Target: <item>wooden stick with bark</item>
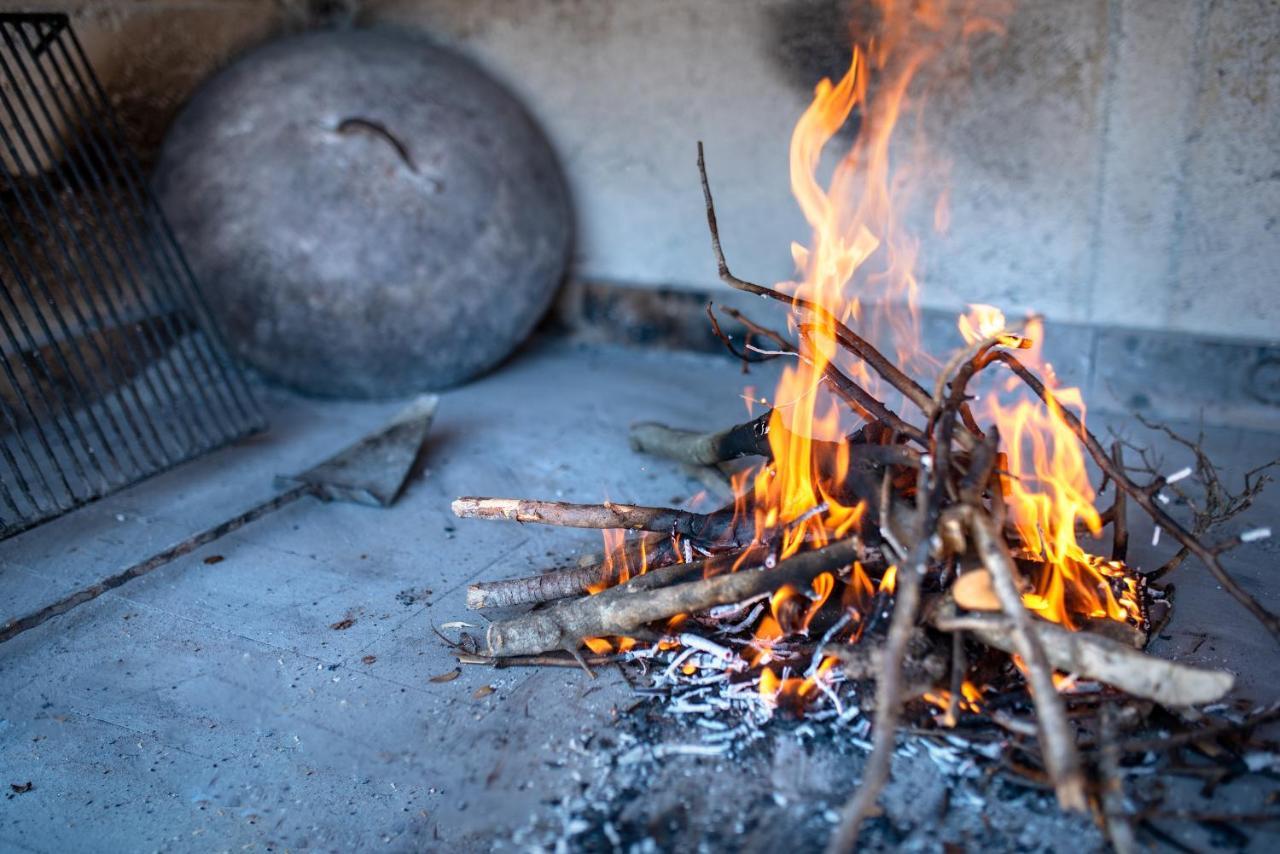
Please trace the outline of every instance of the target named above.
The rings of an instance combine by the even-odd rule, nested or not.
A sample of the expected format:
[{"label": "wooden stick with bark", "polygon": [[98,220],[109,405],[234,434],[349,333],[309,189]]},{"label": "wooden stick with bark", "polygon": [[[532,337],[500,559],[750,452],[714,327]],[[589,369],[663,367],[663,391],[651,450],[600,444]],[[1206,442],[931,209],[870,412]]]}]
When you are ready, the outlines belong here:
[{"label": "wooden stick with bark", "polygon": [[[1072,631],[1054,623],[1033,618],[1029,631],[1039,640],[1048,664],[1055,670],[1072,673],[1113,686],[1132,696],[1147,699],[1172,707],[1185,707],[1219,701],[1233,687],[1235,677],[1229,672],[1184,664],[1156,657],[1109,638],[1082,631]],[[992,613],[958,613],[954,603],[943,602],[930,617],[931,625],[943,632],[964,632],[987,646],[1013,654],[1021,654],[1013,636],[1013,625],[1008,617]]]},{"label": "wooden stick with bark", "polygon": [[1017,583],[1014,562],[995,522],[982,508],[971,508],[969,521],[977,554],[990,573],[995,591],[1005,612],[1010,619],[1010,637],[1017,653],[1026,664],[1028,680],[1037,714],[1047,769],[1054,784],[1060,806],[1068,810],[1082,810],[1086,807],[1083,771],[1063,703],[1053,682],[1044,644],[1032,625],[1032,617],[1023,604]]},{"label": "wooden stick with bark", "polygon": [[768,439],[771,412],[767,412],[759,417],[723,430],[710,433],[676,429],[655,422],[643,422],[632,425],[630,432],[630,443],[633,450],[689,464],[713,465],[749,456],[769,456],[771,452]]},{"label": "wooden stick with bark", "polygon": [[486,634],[488,656],[533,655],[557,649],[576,650],[585,637],[625,636],[651,623],[686,613],[695,613],[717,605],[733,604],[787,585],[804,588],[823,572],[834,572],[858,559],[859,545],[855,537],[815,550],[802,553],[781,562],[769,569],[757,563],[765,555],[758,549],[756,565],[697,580],[686,580],[703,574],[707,563],[680,564],[650,572],[590,597],[555,604],[547,609],[491,625]]},{"label": "wooden stick with bark", "polygon": [[699,540],[712,541],[741,534],[734,524],[734,511],[727,509],[706,513],[665,508],[611,503],[585,504],[527,499],[476,497],[460,497],[451,504],[456,517],[508,521],[580,528],[643,531],[681,535]]},{"label": "wooden stick with bark", "polygon": [[621,566],[627,566],[634,572],[645,566],[649,568],[666,565],[677,559],[670,537],[664,535],[648,534],[640,538],[628,541],[608,555],[598,554],[585,558],[577,566],[553,569],[535,575],[489,582],[479,582],[467,586],[466,607],[473,610],[540,603],[585,594],[591,589],[616,583]]}]

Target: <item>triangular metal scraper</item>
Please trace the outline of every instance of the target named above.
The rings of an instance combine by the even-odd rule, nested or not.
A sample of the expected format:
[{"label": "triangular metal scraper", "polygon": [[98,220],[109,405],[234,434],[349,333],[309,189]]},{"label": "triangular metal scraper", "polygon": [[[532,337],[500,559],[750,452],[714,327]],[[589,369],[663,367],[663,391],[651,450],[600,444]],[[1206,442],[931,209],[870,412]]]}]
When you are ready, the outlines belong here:
[{"label": "triangular metal scraper", "polygon": [[318,498],[329,501],[348,501],[382,507],[389,506],[397,499],[423,446],[439,402],[438,396],[429,394],[418,397],[381,430],[364,438],[325,461],[299,474],[276,477],[277,489],[304,484],[312,486]]}]

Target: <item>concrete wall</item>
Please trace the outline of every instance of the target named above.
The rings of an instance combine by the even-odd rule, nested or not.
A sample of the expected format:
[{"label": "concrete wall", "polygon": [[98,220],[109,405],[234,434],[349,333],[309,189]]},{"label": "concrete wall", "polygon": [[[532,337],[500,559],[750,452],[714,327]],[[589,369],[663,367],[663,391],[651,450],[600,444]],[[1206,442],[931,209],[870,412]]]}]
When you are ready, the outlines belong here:
[{"label": "concrete wall", "polygon": [[[950,310],[972,301],[994,302],[1013,312],[1034,308],[1059,321],[1174,330],[1261,341],[1280,340],[1280,2],[1270,0],[1020,0],[1004,40],[983,39],[970,65],[942,77],[926,125],[936,152],[951,161],[951,229],[944,238],[921,229],[925,304]],[[525,98],[561,152],[577,202],[580,227],[576,274],[583,278],[654,286],[709,288],[715,281],[694,165],[694,141],[705,140],[728,253],[739,274],[766,282],[793,274],[788,245],[807,234],[786,185],[787,138],[819,75],[841,71],[848,14],[846,0],[370,0],[364,3],[119,1],[80,7],[76,22],[145,152],[152,151],[173,112],[203,75],[259,40],[315,21],[317,8],[359,21],[421,28],[474,57]]]}]

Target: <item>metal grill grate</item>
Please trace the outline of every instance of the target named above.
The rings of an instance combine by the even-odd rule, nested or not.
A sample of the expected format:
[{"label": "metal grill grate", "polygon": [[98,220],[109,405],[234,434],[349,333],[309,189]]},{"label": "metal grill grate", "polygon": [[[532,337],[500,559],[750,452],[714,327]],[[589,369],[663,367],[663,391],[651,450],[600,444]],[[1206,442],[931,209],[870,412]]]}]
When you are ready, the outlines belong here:
[{"label": "metal grill grate", "polygon": [[154,198],[149,194],[108,101],[65,14],[0,14],[0,157],[5,173],[0,199],[0,539],[262,427],[262,414],[220,337],[183,256]]}]

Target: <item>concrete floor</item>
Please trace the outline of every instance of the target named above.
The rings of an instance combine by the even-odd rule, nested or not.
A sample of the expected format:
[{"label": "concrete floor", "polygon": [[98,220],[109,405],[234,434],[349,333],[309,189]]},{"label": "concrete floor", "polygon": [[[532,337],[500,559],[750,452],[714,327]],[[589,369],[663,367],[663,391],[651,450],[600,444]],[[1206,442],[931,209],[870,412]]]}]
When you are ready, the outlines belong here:
[{"label": "concrete floor", "polygon": [[[484,381],[444,394],[422,470],[396,506],[384,510],[306,500],[0,646],[0,848],[41,851],[294,849],[483,850],[499,845],[576,785],[591,764],[583,740],[611,730],[633,699],[615,673],[590,681],[580,671],[465,669],[455,681],[431,682],[456,666],[448,648],[431,629],[453,620],[485,621],[463,607],[467,582],[530,573],[599,543],[589,532],[453,520],[448,502],[460,493],[672,504],[697,490],[671,466],[635,455],[626,444],[629,422],[652,417],[687,426],[720,426],[740,417],[746,379],[725,359],[542,342]],[[32,610],[271,494],[271,475],[303,469],[381,424],[397,405],[314,402],[272,391],[263,401],[273,426],[267,434],[193,463],[0,544],[0,622]],[[1178,571],[1178,610],[1155,651],[1231,668],[1240,674],[1238,693],[1260,702],[1275,700],[1280,668],[1273,643],[1196,567]],[[1273,579],[1276,539],[1243,548],[1230,562],[1241,582],[1273,610],[1280,609],[1280,584]],[[1218,429],[1208,447],[1233,474],[1280,453],[1276,435]],[[1134,559],[1152,567],[1173,549],[1166,543],[1152,551],[1149,527],[1136,524]],[[1270,491],[1244,524],[1273,524],[1280,506],[1280,489]],[[1170,450],[1169,471],[1184,460]]]}]

